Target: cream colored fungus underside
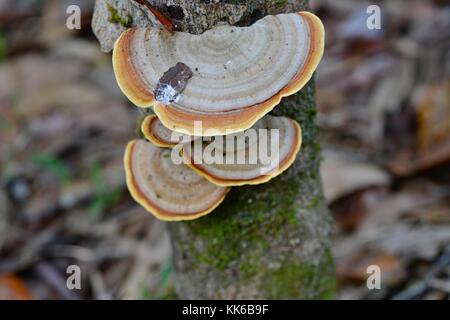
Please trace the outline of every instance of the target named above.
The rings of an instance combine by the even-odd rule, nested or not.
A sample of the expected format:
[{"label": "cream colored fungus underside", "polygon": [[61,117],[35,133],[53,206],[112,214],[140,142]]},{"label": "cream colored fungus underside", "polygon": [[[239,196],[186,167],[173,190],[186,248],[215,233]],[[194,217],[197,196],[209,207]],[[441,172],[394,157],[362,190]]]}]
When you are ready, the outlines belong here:
[{"label": "cream colored fungus underside", "polygon": [[[264,165],[260,163],[254,164],[194,164],[198,167],[201,168],[210,175],[221,179],[232,180],[250,180],[271,172],[288,156],[293,147],[293,144],[297,137],[295,127],[290,119],[283,117],[277,117],[267,116],[257,122],[265,121],[264,125],[268,130],[275,129],[279,129],[279,162],[268,165]],[[199,153],[202,150],[194,149],[190,149],[185,145],[184,150],[187,155],[191,155],[192,150],[200,157]],[[238,153],[244,152],[249,155],[249,149],[252,145],[248,145],[245,151],[239,149]],[[267,139],[268,144],[267,149],[270,149],[270,132]]]},{"label": "cream colored fungus underside", "polygon": [[172,162],[170,155],[170,149],[162,149],[154,146],[150,143],[142,140],[136,142],[133,151],[131,165],[131,170],[136,183],[141,193],[153,203],[162,209],[177,214],[186,214],[204,211],[213,205],[219,198],[223,196],[223,188],[216,186],[197,174],[184,164],[177,165]]}]

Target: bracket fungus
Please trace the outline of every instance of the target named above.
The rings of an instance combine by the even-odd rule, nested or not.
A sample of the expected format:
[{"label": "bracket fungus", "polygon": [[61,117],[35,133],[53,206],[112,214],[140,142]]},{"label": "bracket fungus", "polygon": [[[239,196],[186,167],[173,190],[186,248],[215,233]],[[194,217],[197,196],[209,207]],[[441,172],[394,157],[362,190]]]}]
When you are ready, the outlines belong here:
[{"label": "bracket fungus", "polygon": [[[154,107],[154,111],[165,126],[175,131],[183,131],[193,135],[209,135],[224,134],[240,132],[249,128],[262,117],[280,103],[281,98],[295,93],[301,89],[311,77],[322,57],[324,44],[324,28],[318,17],[308,12],[295,13],[266,16],[249,27],[219,26],[200,35],[178,32],[171,33],[155,28],[132,28],[124,32],[116,42],[113,54],[113,65],[117,81],[124,94],[138,107]],[[193,73],[184,90],[174,103],[163,103],[156,101],[153,93],[162,75],[180,61],[191,69]],[[202,121],[202,132],[194,132],[194,121]],[[207,134],[209,128],[216,129],[215,134]]]},{"label": "bracket fungus", "polygon": [[183,164],[175,165],[170,156],[170,149],[159,148],[144,140],[133,140],[128,143],[124,158],[127,186],[133,198],[148,211],[159,219],[170,221],[192,220],[209,213],[217,207],[223,200],[229,188],[216,186],[200,176]]},{"label": "bracket fungus", "polygon": [[141,125],[141,131],[150,142],[143,140],[132,140],[127,146],[124,159],[127,185],[132,197],[148,211],[161,220],[177,221],[195,219],[211,212],[222,202],[231,186],[263,183],[280,174],[292,165],[301,147],[302,137],[301,127],[295,120],[267,115],[283,98],[299,91],[311,77],[322,57],[324,46],[324,28],[318,17],[306,12],[266,16],[247,28],[222,25],[198,35],[181,32],[172,32],[155,28],[132,28],[125,31],[116,42],[113,53],[113,66],[118,85],[126,96],[136,105],[143,108],[152,107],[155,114],[148,115]]},{"label": "bracket fungus", "polygon": [[180,143],[187,143],[192,141],[196,138],[202,138],[200,137],[196,137],[176,132],[173,131],[167,128],[161,123],[156,115],[147,115],[141,125],[141,131],[145,137],[147,139],[155,145],[159,147],[166,148],[174,147],[176,145]]},{"label": "bracket fungus", "polygon": [[302,138],[300,125],[294,120],[284,117],[277,117],[266,115],[251,128],[241,133],[214,137],[210,142],[204,138],[200,149],[196,145],[196,141],[183,145],[183,159],[193,170],[213,183],[220,186],[236,186],[248,184],[259,184],[264,183],[286,170],[294,161],[301,146]]}]

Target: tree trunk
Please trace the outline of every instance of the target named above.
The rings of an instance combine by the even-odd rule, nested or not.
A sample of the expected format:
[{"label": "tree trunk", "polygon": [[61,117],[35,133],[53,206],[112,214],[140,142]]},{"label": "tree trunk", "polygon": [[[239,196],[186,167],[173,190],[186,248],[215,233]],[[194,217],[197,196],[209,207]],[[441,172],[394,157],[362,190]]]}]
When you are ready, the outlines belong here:
[{"label": "tree trunk", "polygon": [[[168,223],[174,254],[174,264],[176,272],[176,289],[179,297],[185,299],[316,299],[333,297],[335,287],[333,259],[330,252],[329,235],[331,220],[324,200],[319,173],[320,147],[316,140],[314,83],[310,81],[298,94],[283,99],[281,104],[274,109],[273,114],[290,116],[301,124],[303,133],[303,145],[294,165],[280,176],[263,185],[236,187],[232,189],[223,203],[212,214],[197,220],[188,222]],[[220,1],[186,0],[158,1],[149,1],[158,9],[167,12],[180,29],[194,33],[200,33],[221,21],[241,25],[247,25],[267,14],[305,10],[307,1],[299,0],[236,0]],[[107,0],[114,9],[107,10],[105,0],[97,0],[93,23],[93,27],[105,51],[110,50],[115,39],[125,27],[120,25],[121,21],[112,22],[111,13],[115,13],[124,18],[132,16],[134,25],[153,25],[155,21],[145,8],[129,0]]]}]

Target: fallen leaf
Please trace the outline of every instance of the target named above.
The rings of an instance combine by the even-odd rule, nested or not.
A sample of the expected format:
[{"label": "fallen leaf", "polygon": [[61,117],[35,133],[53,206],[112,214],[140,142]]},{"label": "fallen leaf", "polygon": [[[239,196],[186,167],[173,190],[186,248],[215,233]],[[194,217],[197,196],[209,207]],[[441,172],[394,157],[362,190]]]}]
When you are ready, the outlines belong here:
[{"label": "fallen leaf", "polygon": [[0,300],[32,300],[32,295],[26,286],[26,284],[18,277],[12,274],[4,274],[0,276]]},{"label": "fallen leaf", "polygon": [[432,84],[425,88],[424,88],[416,108],[418,123],[417,137],[419,145],[420,151],[427,153],[427,149],[438,143],[442,143],[446,139],[450,139],[450,81]]},{"label": "fallen leaf", "polygon": [[337,261],[337,276],[339,280],[345,282],[345,281],[357,283],[365,283],[370,274],[367,273],[367,268],[372,265],[376,265],[380,268],[383,285],[392,285],[400,282],[406,275],[402,261],[397,256],[385,251],[362,250],[342,258]]},{"label": "fallen leaf", "polygon": [[330,207],[334,220],[340,230],[347,232],[351,232],[355,230],[360,224],[365,214],[364,209],[362,206],[359,193],[357,194],[337,201],[337,202]]},{"label": "fallen leaf", "polygon": [[324,154],[324,160],[321,166],[321,173],[323,181],[325,197],[328,203],[330,203],[342,197],[364,189],[375,187],[385,187],[389,186],[390,182],[389,174],[377,166],[367,163],[352,160],[345,156],[335,152],[327,151]]}]

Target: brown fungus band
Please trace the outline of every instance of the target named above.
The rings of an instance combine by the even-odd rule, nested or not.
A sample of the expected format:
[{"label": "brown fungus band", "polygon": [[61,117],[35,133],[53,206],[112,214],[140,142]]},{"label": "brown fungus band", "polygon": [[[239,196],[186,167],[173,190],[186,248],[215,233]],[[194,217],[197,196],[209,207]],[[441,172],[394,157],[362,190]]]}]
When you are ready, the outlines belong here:
[{"label": "brown fungus band", "polygon": [[[301,89],[311,77],[323,54],[324,38],[324,30],[321,21],[313,14],[306,12],[300,12],[266,17],[247,27],[219,26],[200,35],[178,32],[171,33],[155,28],[133,28],[124,32],[116,42],[113,54],[113,64],[117,81],[124,94],[135,104],[140,107],[154,106],[154,111],[165,126],[173,130],[196,135],[209,136],[239,132],[247,129],[279,103],[281,98],[295,93]],[[173,103],[155,100],[153,93],[162,74],[180,62],[189,67],[193,74],[183,91]],[[194,130],[195,121],[201,122],[202,126],[201,130]]]}]

